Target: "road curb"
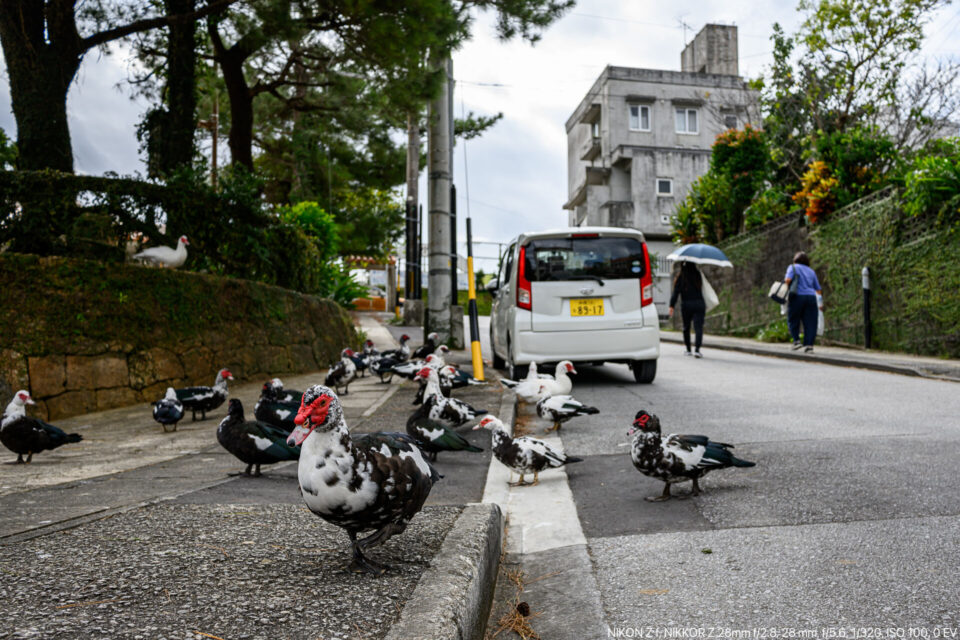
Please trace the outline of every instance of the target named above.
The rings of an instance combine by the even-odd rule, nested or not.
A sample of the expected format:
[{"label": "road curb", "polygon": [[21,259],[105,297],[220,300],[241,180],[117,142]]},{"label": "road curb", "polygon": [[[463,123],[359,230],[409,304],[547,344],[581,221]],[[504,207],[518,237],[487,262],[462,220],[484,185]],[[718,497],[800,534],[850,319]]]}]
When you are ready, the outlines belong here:
[{"label": "road curb", "polygon": [[385,640],[479,640],[483,635],[493,598],[502,547],[503,515],[498,505],[474,503],[466,505],[404,607],[398,620],[386,635]]},{"label": "road curb", "polygon": [[[725,350],[764,356],[803,361],[853,368],[865,369],[916,377],[920,377],[953,382],[960,382],[960,378],[947,375],[941,375],[904,365],[820,354],[815,352],[811,354],[803,353],[798,351],[780,350],[756,346],[716,343],[705,337],[703,345],[712,349]],[[679,344],[683,344],[683,337],[661,332],[661,341]]]}]

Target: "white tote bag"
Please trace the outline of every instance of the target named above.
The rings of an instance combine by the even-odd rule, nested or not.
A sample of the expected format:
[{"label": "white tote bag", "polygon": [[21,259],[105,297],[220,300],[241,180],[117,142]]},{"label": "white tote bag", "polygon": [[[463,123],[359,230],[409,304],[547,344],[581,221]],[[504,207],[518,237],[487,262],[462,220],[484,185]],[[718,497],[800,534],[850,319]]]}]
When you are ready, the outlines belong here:
[{"label": "white tote bag", "polygon": [[823,299],[819,293],[817,296],[818,311],[818,315],[817,336],[821,338],[824,334],[825,328],[824,326],[825,322],[823,310],[822,311]]},{"label": "white tote bag", "polygon": [[703,298],[705,302],[706,311],[709,312],[719,304],[719,300],[715,291],[705,276],[701,273],[702,285],[701,290]]}]

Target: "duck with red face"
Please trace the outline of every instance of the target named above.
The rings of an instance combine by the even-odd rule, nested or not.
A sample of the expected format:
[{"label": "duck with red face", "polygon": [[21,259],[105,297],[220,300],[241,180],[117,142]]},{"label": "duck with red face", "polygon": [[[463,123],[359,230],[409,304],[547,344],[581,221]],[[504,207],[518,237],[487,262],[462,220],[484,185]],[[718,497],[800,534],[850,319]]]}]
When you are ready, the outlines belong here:
[{"label": "duck with red face", "polygon": [[175,389],[175,395],[182,404],[184,409],[192,411],[192,420],[196,422],[198,411],[201,415],[201,420],[206,420],[206,412],[218,408],[226,401],[228,394],[227,381],[235,379],[228,369],[222,369],[218,372],[213,387],[199,386]]},{"label": "duck with red face", "polygon": [[[301,447],[298,475],[302,496],[309,509],[324,520],[344,529],[350,537],[353,555],[350,570],[382,575],[388,568],[367,557],[364,552],[385,542],[392,536],[403,532],[411,520],[422,508],[437,475],[416,447],[401,449],[358,447],[350,437],[340,402],[335,392],[326,386],[314,385],[305,392],[295,421],[296,427],[287,440],[288,444]],[[359,539],[357,534],[372,531],[367,537]]]}]

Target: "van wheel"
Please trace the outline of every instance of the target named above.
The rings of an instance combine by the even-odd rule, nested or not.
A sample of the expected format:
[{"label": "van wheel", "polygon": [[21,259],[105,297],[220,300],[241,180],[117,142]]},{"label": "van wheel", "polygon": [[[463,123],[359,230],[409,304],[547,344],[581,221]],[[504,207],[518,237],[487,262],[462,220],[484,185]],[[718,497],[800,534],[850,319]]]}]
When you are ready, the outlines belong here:
[{"label": "van wheel", "polygon": [[509,370],[508,374],[510,379],[517,381],[524,379],[527,375],[529,371],[529,365],[517,365],[511,363],[509,366]]},{"label": "van wheel", "polygon": [[652,383],[655,378],[657,370],[657,359],[651,360],[634,360],[631,365],[636,383],[647,384]]}]

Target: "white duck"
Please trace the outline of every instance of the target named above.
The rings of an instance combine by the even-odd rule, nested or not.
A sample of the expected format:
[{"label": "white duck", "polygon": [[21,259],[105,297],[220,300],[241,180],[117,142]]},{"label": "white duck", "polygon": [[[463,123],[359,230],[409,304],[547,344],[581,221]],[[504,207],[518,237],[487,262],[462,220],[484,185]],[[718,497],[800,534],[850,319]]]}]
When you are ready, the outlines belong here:
[{"label": "white duck", "polygon": [[174,269],[181,267],[185,262],[187,258],[187,252],[186,247],[190,243],[185,235],[179,238],[176,248],[172,250],[170,247],[162,246],[152,247],[144,250],[134,255],[132,259],[141,262]]},{"label": "white duck", "polygon": [[577,373],[571,361],[565,360],[557,364],[555,372],[555,379],[541,378],[526,378],[514,387],[518,398],[526,402],[534,403],[545,397],[570,394],[572,387],[572,382],[568,374]]}]

